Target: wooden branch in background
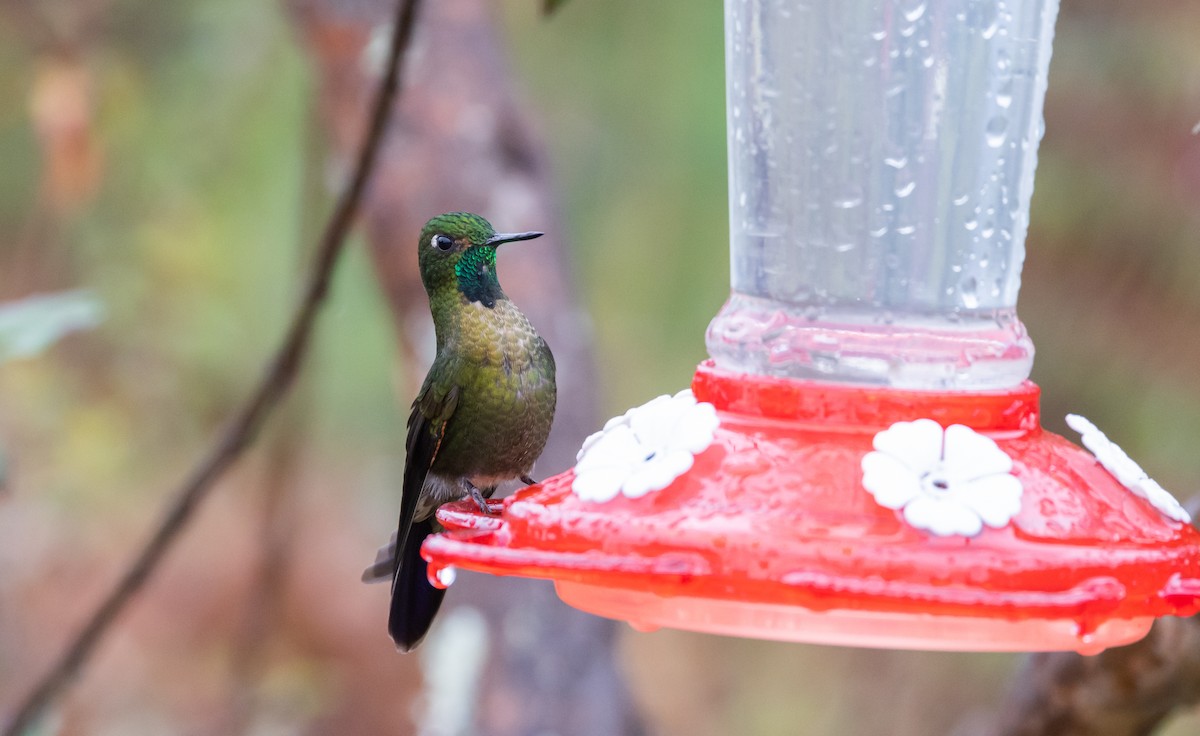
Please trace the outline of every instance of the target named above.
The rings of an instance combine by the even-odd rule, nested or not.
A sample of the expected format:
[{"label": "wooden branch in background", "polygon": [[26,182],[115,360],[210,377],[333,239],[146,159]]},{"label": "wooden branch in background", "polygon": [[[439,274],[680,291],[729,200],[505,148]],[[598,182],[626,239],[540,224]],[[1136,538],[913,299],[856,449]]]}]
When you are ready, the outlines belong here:
[{"label": "wooden branch in background", "polygon": [[[1086,657],[1069,651],[1031,654],[1014,676],[1008,694],[991,719],[962,727],[955,733],[964,736],[1149,736],[1175,711],[1200,703],[1200,615],[1189,618],[1168,617],[1157,620],[1148,635],[1138,642]],[[1200,515],[1200,506],[1194,501],[1187,505],[1194,516]]]},{"label": "wooden branch in background", "polygon": [[387,71],[376,92],[368,129],[362,141],[349,184],[341,194],[319,242],[302,297],[282,343],[258,385],[213,446],[183,482],[154,533],[52,667],[17,705],[10,720],[3,724],[3,736],[19,736],[68,688],[128,603],[139,592],[198,507],[225,472],[241,457],[269,416],[287,394],[305,358],[317,316],[328,293],[333,270],[339,258],[377,160],[402,73],[405,51],[410,46],[419,0],[399,0],[388,55]]},{"label": "wooden branch in background", "polygon": [[1111,649],[1091,658],[1068,652],[1032,654],[1016,674],[1012,688],[993,723],[977,732],[989,736],[1148,736],[1176,709],[1200,702],[1200,619],[1171,617],[1158,620],[1147,637],[1132,645]]}]

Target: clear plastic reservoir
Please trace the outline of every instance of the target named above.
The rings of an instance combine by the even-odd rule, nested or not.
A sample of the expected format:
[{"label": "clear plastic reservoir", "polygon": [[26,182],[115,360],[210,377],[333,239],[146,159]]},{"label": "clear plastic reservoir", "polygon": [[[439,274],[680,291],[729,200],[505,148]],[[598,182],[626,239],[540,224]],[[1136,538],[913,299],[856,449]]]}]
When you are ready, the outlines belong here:
[{"label": "clear plastic reservoir", "polygon": [[771,375],[933,389],[1010,388],[1028,377],[1034,349],[1015,311],[1022,264],[1057,0],[725,0],[732,275],[733,296],[708,328],[708,351],[720,367]]}]

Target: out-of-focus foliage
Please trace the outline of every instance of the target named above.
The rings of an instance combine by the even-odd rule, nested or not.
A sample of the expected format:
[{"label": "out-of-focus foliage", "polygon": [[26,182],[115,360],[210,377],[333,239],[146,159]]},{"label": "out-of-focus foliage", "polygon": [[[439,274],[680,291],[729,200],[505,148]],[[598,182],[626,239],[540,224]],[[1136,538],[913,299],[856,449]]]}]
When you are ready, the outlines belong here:
[{"label": "out-of-focus foliage", "polygon": [[596,330],[608,404],[614,412],[686,385],[697,362],[705,357],[703,332],[728,292],[728,269],[722,8],[720,3],[654,2],[577,2],[547,23],[532,25],[518,6],[508,6],[512,45],[525,82],[553,146],[568,206],[577,262]]},{"label": "out-of-focus foliage", "polygon": [[[128,0],[0,4],[0,97],[0,109],[0,302],[86,286],[106,308],[106,321],[29,359],[0,365],[0,444],[9,462],[6,494],[0,496],[0,691],[5,708],[48,663],[152,526],[170,488],[218,432],[230,409],[247,395],[284,326],[300,270],[340,172],[326,165],[314,126],[308,71],[280,5],[229,0],[150,3]],[[293,732],[339,710],[353,710],[337,660],[351,650],[336,632],[360,632],[393,688],[411,673],[370,625],[387,592],[357,583],[362,553],[378,542],[362,531],[363,520],[393,514],[395,469],[402,462],[403,416],[391,396],[392,331],[364,256],[355,248],[337,274],[336,301],[325,313],[300,398],[271,426],[261,446],[212,503],[87,673],[65,726],[89,733],[228,732],[242,700],[254,700],[253,723]],[[286,482],[293,496],[315,495],[317,500],[291,515],[308,539],[293,559],[299,573],[280,607],[293,623],[263,637],[257,655],[245,655],[263,600],[256,595],[266,489]],[[408,701],[383,699],[372,715],[401,723]],[[371,675],[370,656],[355,656],[354,670]],[[314,602],[311,597],[347,601],[338,609]]]},{"label": "out-of-focus foliage", "polygon": [[[91,294],[85,291],[70,291],[54,294],[36,295],[9,302],[0,302],[0,363],[16,359],[34,357],[66,334],[95,326],[101,321],[103,314],[102,307]],[[7,484],[8,462],[0,445],[0,492],[4,491]]]},{"label": "out-of-focus foliage", "polygon": [[[325,161],[314,130],[310,74],[279,5],[235,0],[0,2],[0,100],[0,181],[0,301],[84,287],[106,306],[107,320],[27,360],[0,365],[0,442],[11,461],[7,494],[0,496],[0,693],[15,694],[43,667],[154,521],[162,496],[254,382],[291,306],[297,271],[344,163]],[[386,590],[357,583],[394,512],[406,396],[393,395],[393,334],[364,257],[356,250],[342,266],[302,393],[208,509],[86,674],[63,719],[68,732],[133,734],[250,732],[377,733],[403,731],[416,678],[415,662],[393,654],[383,632]],[[1043,387],[1047,426],[1062,431],[1066,411],[1086,413],[1177,496],[1194,494],[1200,478],[1200,289],[1200,138],[1194,135],[1200,80],[1200,4],[1183,0],[1131,3],[1065,0],[1058,25],[1020,311],[1039,348],[1034,377]],[[610,414],[684,385],[704,353],[702,332],[728,291],[722,16],[720,2],[611,0],[579,3],[545,21],[527,1],[496,5],[533,108],[552,147],[575,245],[576,269],[601,354],[602,395]],[[622,647],[638,697],[664,733],[934,734],[997,700],[1014,658],[838,650],[661,632],[628,635]],[[288,562],[268,585],[258,567],[270,489],[287,488]],[[1169,733],[1194,733],[1197,720],[1179,719]]]},{"label": "out-of-focus foliage", "polygon": [[32,296],[12,302],[0,303],[0,362],[36,355],[63,336],[71,332],[95,326],[102,318],[102,307],[88,292],[74,291],[64,293]]}]

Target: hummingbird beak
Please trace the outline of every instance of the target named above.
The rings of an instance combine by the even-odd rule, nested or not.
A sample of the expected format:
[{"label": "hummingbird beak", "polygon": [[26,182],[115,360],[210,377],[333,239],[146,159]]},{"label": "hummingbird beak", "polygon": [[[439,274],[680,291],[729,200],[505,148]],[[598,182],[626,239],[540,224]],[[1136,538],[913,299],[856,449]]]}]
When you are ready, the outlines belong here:
[{"label": "hummingbird beak", "polygon": [[530,240],[540,237],[545,233],[534,231],[529,232],[515,233],[496,233],[483,244],[495,247],[504,243],[519,241]]}]

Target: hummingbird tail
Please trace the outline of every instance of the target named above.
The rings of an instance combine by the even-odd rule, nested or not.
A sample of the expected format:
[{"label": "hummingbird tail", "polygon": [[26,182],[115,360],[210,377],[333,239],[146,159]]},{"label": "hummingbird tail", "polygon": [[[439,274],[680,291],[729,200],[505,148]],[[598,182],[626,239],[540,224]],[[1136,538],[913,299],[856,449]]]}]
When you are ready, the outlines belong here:
[{"label": "hummingbird tail", "polygon": [[427,578],[427,563],[420,555],[420,549],[424,539],[433,532],[433,517],[412,524],[407,534],[403,548],[400,552],[400,561],[393,588],[388,627],[389,633],[398,649],[405,652],[412,650],[420,643],[428,631],[444,597],[445,590],[431,585]]}]

